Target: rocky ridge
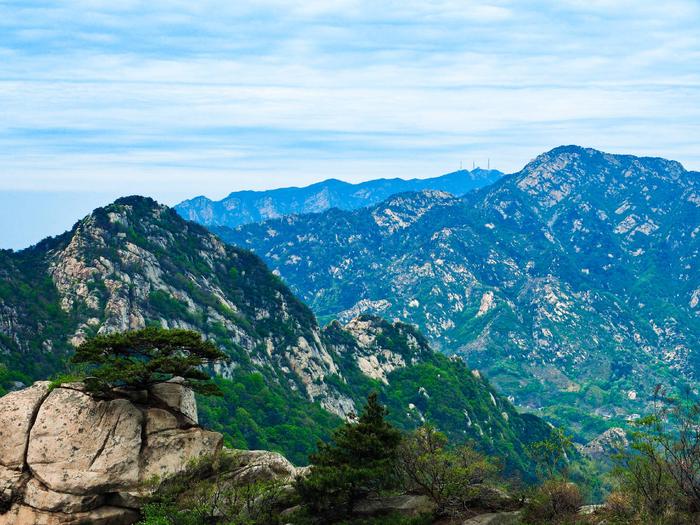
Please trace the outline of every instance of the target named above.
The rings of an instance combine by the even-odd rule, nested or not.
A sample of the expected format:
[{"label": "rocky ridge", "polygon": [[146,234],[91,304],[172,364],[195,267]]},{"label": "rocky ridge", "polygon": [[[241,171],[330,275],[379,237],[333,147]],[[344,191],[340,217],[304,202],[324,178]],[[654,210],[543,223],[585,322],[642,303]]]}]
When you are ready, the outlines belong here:
[{"label": "rocky ridge", "polygon": [[[621,425],[648,410],[655,383],[677,384],[694,381],[697,376],[700,313],[698,279],[700,224],[699,174],[685,171],[680,164],[662,159],[615,155],[573,146],[559,147],[532,160],[524,169],[460,199],[424,194],[404,195],[369,208],[277,219],[216,232],[227,242],[254,250],[309,304],[321,319],[347,322],[362,312],[417,324],[437,348],[464,356],[470,366],[485,371],[497,386],[521,406],[543,411],[573,425],[584,442],[604,430],[603,419]],[[415,217],[400,228],[390,228],[376,217]]]},{"label": "rocky ridge", "polygon": [[[320,328],[313,314],[253,253],[227,245],[200,226],[184,221],[172,210],[144,197],[128,197],[96,210],[65,234],[18,253],[2,252],[0,272],[5,278],[0,285],[0,387],[15,388],[18,380],[27,383],[63,370],[74,347],[91,335],[152,325],[196,330],[225,350],[232,362],[209,370],[226,394],[223,399],[203,399],[199,409],[208,426],[220,432],[240,448],[280,448],[299,463],[342,419],[355,413],[371,390],[378,390],[395,415],[395,424],[409,429],[429,419],[456,438],[476,440],[489,450],[509,456],[513,468],[528,468],[527,443],[548,431],[543,422],[526,422],[486,381],[476,377],[461,363],[435,354],[423,336],[411,326],[366,316]],[[439,206],[454,199],[441,194],[430,194]],[[463,391],[449,393],[450,382]],[[3,364],[9,379],[3,383]],[[443,415],[455,410],[454,419]],[[402,221],[412,220],[409,213]]]},{"label": "rocky ridge", "polygon": [[[268,272],[263,263],[250,253],[229,247],[199,226],[183,221],[171,210],[145,198],[124,198],[105,208],[98,209],[65,235],[41,243],[17,256],[43,271],[42,281],[50,280],[45,297],[39,299],[54,304],[54,318],[43,322],[42,316],[20,314],[28,303],[10,292],[0,298],[5,314],[6,335],[16,344],[0,341],[7,354],[38,355],[38,362],[44,362],[52,355],[65,356],[89,335],[142,328],[151,322],[166,328],[195,329],[220,343],[234,358],[233,368],[242,359],[276,370],[292,388],[302,391],[310,400],[328,400],[328,406],[348,405],[349,400],[337,400],[323,383],[323,378],[338,371],[333,359],[321,340],[321,332],[311,312]],[[23,273],[18,287],[34,288],[35,281]],[[224,377],[230,377],[233,370],[223,365],[215,371]],[[15,367],[30,366],[35,360],[20,357]],[[26,318],[27,323],[13,322],[12,318]],[[45,338],[52,332],[57,332],[58,338]]]}]

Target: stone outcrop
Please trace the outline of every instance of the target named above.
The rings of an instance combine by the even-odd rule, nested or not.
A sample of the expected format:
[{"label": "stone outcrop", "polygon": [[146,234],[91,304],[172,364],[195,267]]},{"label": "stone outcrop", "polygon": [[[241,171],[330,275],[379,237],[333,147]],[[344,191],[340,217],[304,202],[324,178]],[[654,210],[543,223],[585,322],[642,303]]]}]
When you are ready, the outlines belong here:
[{"label": "stone outcrop", "polygon": [[282,480],[291,480],[298,476],[303,475],[306,470],[304,467],[300,468],[295,467],[292,463],[279,453],[262,450],[242,450],[236,452],[236,457],[237,461],[241,466],[233,473],[232,478],[239,484],[257,481]]},{"label": "stone outcrop", "polygon": [[629,443],[625,430],[616,426],[607,430],[589,442],[581,448],[582,453],[593,459],[601,461],[611,460],[614,454],[618,453],[625,450],[629,447]]},{"label": "stone outcrop", "polygon": [[[37,382],[32,387],[0,397],[0,525],[40,524],[59,525],[86,523],[102,525],[128,525],[138,520],[138,507],[148,493],[144,486],[153,487],[153,481],[183,470],[192,459],[218,452],[222,447],[222,435],[202,429],[197,424],[197,412],[194,394],[178,380],[155,386],[150,393],[142,392],[112,399],[98,399],[86,392],[81,384],[67,384],[52,389],[48,382]],[[267,466],[278,470],[284,467]]]}]

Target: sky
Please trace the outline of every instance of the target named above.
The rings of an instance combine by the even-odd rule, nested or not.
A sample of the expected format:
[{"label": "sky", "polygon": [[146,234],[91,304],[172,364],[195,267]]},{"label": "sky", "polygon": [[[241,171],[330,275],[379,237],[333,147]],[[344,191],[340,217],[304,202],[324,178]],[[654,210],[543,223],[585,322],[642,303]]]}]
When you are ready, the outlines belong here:
[{"label": "sky", "polygon": [[358,181],[381,177],[433,177],[474,163],[512,173],[540,153],[561,144],[578,144],[613,152],[660,156],[680,161],[689,169],[700,170],[700,9],[699,0],[518,0],[331,1],[91,0],[0,0],[0,248],[21,248],[64,230],[93,208],[124,194],[145,194],[169,205],[199,194],[219,199],[235,190],[304,185],[330,177]]}]

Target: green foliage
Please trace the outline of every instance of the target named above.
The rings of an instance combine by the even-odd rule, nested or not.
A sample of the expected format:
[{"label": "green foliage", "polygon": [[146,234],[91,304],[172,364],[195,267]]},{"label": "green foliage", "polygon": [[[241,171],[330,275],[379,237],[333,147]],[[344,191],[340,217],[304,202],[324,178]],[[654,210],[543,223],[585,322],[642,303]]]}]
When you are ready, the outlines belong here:
[{"label": "green foliage", "polygon": [[201,394],[212,395],[220,395],[220,391],[210,380],[210,376],[201,369],[202,366],[227,359],[225,354],[212,343],[202,339],[201,335],[193,331],[177,329],[169,330],[152,327],[136,331],[99,335],[89,339],[79,346],[71,361],[76,364],[86,365],[88,375],[83,380],[90,391],[102,394],[109,394],[117,388],[136,390],[147,389],[154,384],[169,380],[176,376],[184,378],[186,386]]},{"label": "green foliage", "polygon": [[367,402],[357,422],[349,422],[334,431],[331,443],[320,443],[318,452],[311,457],[312,467],[308,477],[298,479],[296,486],[303,502],[311,509],[314,516],[324,516],[327,524],[352,515],[354,506],[361,498],[397,486],[397,481],[394,469],[397,451],[401,438],[400,432],[386,421],[387,410],[378,402],[377,394],[373,393],[368,396]]},{"label": "green foliage", "polygon": [[563,480],[552,479],[545,482],[533,493],[523,511],[523,521],[528,524],[539,525],[573,524],[579,522],[577,515],[579,509],[583,503],[583,499],[577,485]]},{"label": "green foliage", "polygon": [[278,383],[274,377],[266,377],[259,372],[248,372],[238,368],[231,379],[216,377],[214,381],[222,393],[221,397],[198,397],[198,402],[201,424],[224,434],[227,446],[244,449],[261,449],[277,451],[299,466],[307,464],[310,454],[314,451],[319,440],[328,440],[332,431],[342,423],[341,419],[325,410],[317,403],[311,402],[299,393],[290,391]]},{"label": "green foliage", "polygon": [[446,436],[429,425],[417,429],[403,440],[398,453],[397,464],[405,489],[410,492],[417,492],[429,496],[436,506],[438,515],[448,515],[464,512],[480,493],[482,485],[487,481],[494,481],[499,468],[486,457],[467,445],[460,445],[450,448]]},{"label": "green foliage", "polygon": [[568,477],[569,460],[569,456],[573,451],[573,444],[570,436],[566,435],[562,429],[552,427],[550,435],[546,439],[533,443],[530,448],[542,478]]},{"label": "green foliage", "polygon": [[166,292],[162,290],[156,290],[149,293],[149,300],[150,306],[157,311],[160,316],[167,319],[186,318],[190,316],[188,309],[186,304],[176,299]]},{"label": "green foliage", "polygon": [[235,452],[224,451],[215,455],[202,457],[190,463],[185,470],[158,482],[158,487],[142,510],[143,519],[138,525],[199,525],[205,523],[227,525],[274,525],[279,523],[278,514],[280,505],[288,499],[280,482],[271,480],[261,480],[253,481],[236,477],[242,466]]},{"label": "green foliage", "polygon": [[685,398],[671,398],[659,386],[655,394],[655,412],[636,421],[637,430],[633,432],[630,450],[621,452],[617,459],[618,463],[615,472],[620,492],[630,498],[638,519],[662,525],[694,523],[700,518],[700,405],[690,393]]}]

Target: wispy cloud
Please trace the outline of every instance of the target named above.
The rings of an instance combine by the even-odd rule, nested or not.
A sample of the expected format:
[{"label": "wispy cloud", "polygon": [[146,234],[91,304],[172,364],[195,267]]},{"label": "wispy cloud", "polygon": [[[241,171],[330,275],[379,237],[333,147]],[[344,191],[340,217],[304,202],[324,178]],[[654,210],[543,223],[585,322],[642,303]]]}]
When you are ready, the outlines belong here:
[{"label": "wispy cloud", "polygon": [[700,7],[695,0],[644,1],[640,0],[476,1],[244,1],[121,1],[77,0],[60,2],[23,0],[0,2],[0,190],[60,190],[147,193],[170,202],[196,193],[220,196],[236,189],[302,184],[331,176],[355,180],[380,176],[431,176],[455,168],[460,160],[486,162],[507,171],[516,170],[537,153],[562,143],[579,143],[607,150],[672,157],[695,169],[700,169],[700,36]]}]

